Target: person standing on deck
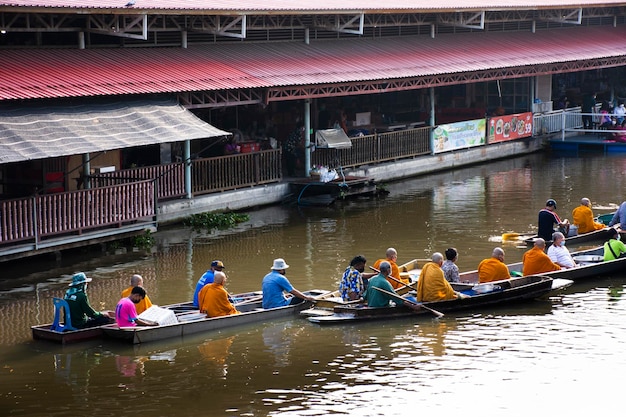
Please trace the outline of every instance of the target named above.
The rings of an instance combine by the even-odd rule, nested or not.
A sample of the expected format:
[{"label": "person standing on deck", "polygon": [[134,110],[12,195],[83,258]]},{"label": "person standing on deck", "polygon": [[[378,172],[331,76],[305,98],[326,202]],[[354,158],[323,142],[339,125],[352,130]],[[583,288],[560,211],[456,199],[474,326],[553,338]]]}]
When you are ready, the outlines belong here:
[{"label": "person standing on deck", "polygon": [[[141,275],[133,274],[131,278],[129,287],[122,291],[121,296],[123,298],[129,297],[133,288],[138,286],[143,288],[143,279]],[[140,314],[152,306],[152,302],[146,293],[144,298],[138,303],[135,306],[137,314]]]},{"label": "person standing on deck", "polygon": [[572,213],[573,224],[577,226],[577,230],[578,234],[588,233],[597,230],[601,230],[607,227],[603,224],[594,221],[594,216],[591,207],[591,203],[590,199],[585,197],[581,199],[581,205],[575,208]]},{"label": "person standing on deck", "polygon": [[546,207],[540,210],[538,217],[538,236],[545,241],[549,241],[551,238],[554,231],[554,226],[557,225],[558,229],[566,236],[568,235],[570,224],[567,219],[561,220],[555,211],[557,206],[555,199],[548,199],[546,202]]},{"label": "person standing on deck", "polygon": [[583,113],[582,119],[583,121],[583,129],[593,129],[593,117],[592,113],[596,112],[595,111],[596,101],[596,93],[588,93],[583,96],[581,108],[581,113]]}]

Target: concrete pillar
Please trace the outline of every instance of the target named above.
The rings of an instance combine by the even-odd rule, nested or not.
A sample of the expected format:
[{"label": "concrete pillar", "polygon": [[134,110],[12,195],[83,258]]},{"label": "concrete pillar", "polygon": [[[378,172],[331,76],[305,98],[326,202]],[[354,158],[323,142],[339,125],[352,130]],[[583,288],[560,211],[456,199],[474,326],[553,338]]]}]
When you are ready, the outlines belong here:
[{"label": "concrete pillar", "polygon": [[306,99],[304,102],[304,124],[305,154],[304,168],[305,170],[305,177],[310,177],[311,159],[311,146],[310,148],[311,139],[311,106],[310,99]]},{"label": "concrete pillar", "polygon": [[435,147],[434,138],[435,116],[435,96],[434,87],[429,88],[430,102],[430,124],[431,128],[429,134],[430,135],[431,153],[434,153]]},{"label": "concrete pillar", "polygon": [[87,154],[83,154],[82,158],[83,162],[83,171],[84,185],[84,189],[90,189],[91,187],[90,172],[90,157],[89,153],[85,153]]},{"label": "concrete pillar", "polygon": [[186,197],[188,199],[192,199],[191,174],[191,161],[190,144],[190,140],[185,140],[183,150],[184,172],[184,182]]}]

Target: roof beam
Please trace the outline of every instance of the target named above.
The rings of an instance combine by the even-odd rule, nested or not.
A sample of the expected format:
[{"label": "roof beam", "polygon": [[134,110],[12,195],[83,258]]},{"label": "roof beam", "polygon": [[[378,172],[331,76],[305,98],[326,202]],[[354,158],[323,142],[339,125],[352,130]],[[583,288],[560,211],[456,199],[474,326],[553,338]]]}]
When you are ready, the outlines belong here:
[{"label": "roof beam", "polygon": [[[363,35],[364,21],[364,14],[360,13],[352,16],[348,15],[318,15],[314,16],[315,26],[322,29],[335,32],[360,35]],[[354,23],[358,21],[358,25]],[[355,27],[358,29],[351,29]]]},{"label": "roof beam", "polygon": [[466,28],[473,29],[484,30],[485,22],[485,11],[481,11],[477,13],[467,13],[463,12],[452,14],[443,14],[437,16],[437,24],[447,25]]},{"label": "roof beam", "polygon": [[238,15],[236,16],[194,16],[189,18],[188,23],[188,30],[191,31],[201,33],[208,33],[220,36],[242,39],[246,39],[247,23],[247,15]]},{"label": "roof beam", "polygon": [[538,14],[540,20],[551,21],[566,24],[573,24],[580,25],[582,22],[582,7],[577,9],[551,10],[540,10]]},{"label": "roof beam", "polygon": [[147,14],[142,15],[127,16],[111,15],[89,15],[87,23],[87,32],[98,33],[112,36],[142,40],[148,40],[148,25]]}]

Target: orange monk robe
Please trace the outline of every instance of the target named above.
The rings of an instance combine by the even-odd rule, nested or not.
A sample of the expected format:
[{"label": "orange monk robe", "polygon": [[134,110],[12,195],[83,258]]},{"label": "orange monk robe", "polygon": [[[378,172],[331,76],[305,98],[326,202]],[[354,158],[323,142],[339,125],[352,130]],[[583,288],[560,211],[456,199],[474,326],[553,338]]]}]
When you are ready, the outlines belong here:
[{"label": "orange monk robe", "polygon": [[[401,281],[407,285],[410,283],[409,279],[401,277],[399,269],[397,265],[394,261],[387,259],[379,259],[374,263],[373,268],[380,270],[380,264],[385,261],[390,263],[391,267],[391,272],[390,276],[397,279]],[[388,278],[387,279],[394,289],[399,289],[402,285]]]},{"label": "orange monk robe", "polygon": [[533,248],[524,253],[522,260],[523,264],[523,275],[531,275],[546,272],[560,270],[561,268],[559,265],[555,264],[543,250],[537,247],[533,247]]},{"label": "orange monk robe", "polygon": [[239,313],[228,298],[228,294],[222,283],[211,283],[203,287],[198,296],[200,311],[202,312],[206,312],[208,317],[216,317],[230,315]]},{"label": "orange monk robe", "polygon": [[479,263],[478,268],[479,283],[482,283],[508,279],[510,278],[510,273],[507,266],[503,262],[496,258],[492,257],[483,260]]},{"label": "orange monk robe", "polygon": [[578,234],[581,234],[603,229],[606,227],[604,224],[595,222],[593,219],[593,214],[592,210],[588,206],[580,205],[574,209],[572,213],[573,219],[573,224],[578,227]]},{"label": "orange monk robe", "polygon": [[[153,305],[150,299],[147,294],[146,295],[143,300],[142,299],[139,303],[135,304],[135,308],[138,316],[140,314],[149,308]],[[129,297],[133,288],[132,286],[131,286],[122,291],[121,297],[124,298]]]},{"label": "orange monk robe", "polygon": [[456,293],[447,280],[445,279],[443,271],[437,263],[429,262],[425,264],[420,273],[417,286],[417,301],[424,302],[438,301],[458,298],[457,297]]}]

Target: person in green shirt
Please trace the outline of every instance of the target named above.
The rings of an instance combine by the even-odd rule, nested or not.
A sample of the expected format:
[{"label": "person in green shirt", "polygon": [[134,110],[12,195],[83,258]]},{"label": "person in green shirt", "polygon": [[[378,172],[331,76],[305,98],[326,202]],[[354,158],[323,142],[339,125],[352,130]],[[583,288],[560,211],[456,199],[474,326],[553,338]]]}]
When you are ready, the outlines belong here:
[{"label": "person in green shirt", "polygon": [[609,239],[604,245],[604,261],[612,260],[623,257],[624,254],[626,254],[626,245],[620,241],[620,235],[616,228],[612,228],[611,234]]},{"label": "person in green shirt", "polygon": [[74,275],[72,281],[69,285],[70,288],[66,291],[64,298],[67,302],[69,306],[71,323],[73,327],[80,329],[99,326],[102,325],[112,323],[113,321],[108,312],[97,312],[91,306],[86,291],[87,283],[91,281],[91,278],[87,278],[85,274],[81,272]]},{"label": "person in green shirt", "polygon": [[[420,308],[415,304],[402,299],[401,295],[397,295],[387,278],[391,273],[392,268],[390,262],[384,261],[379,266],[380,273],[369,280],[367,288],[364,295],[364,298],[367,302],[368,307],[390,307],[389,301],[394,301],[397,306],[403,305],[416,310]],[[375,288],[379,288],[387,292],[386,293],[373,289]],[[400,300],[404,300],[401,303]]]}]

